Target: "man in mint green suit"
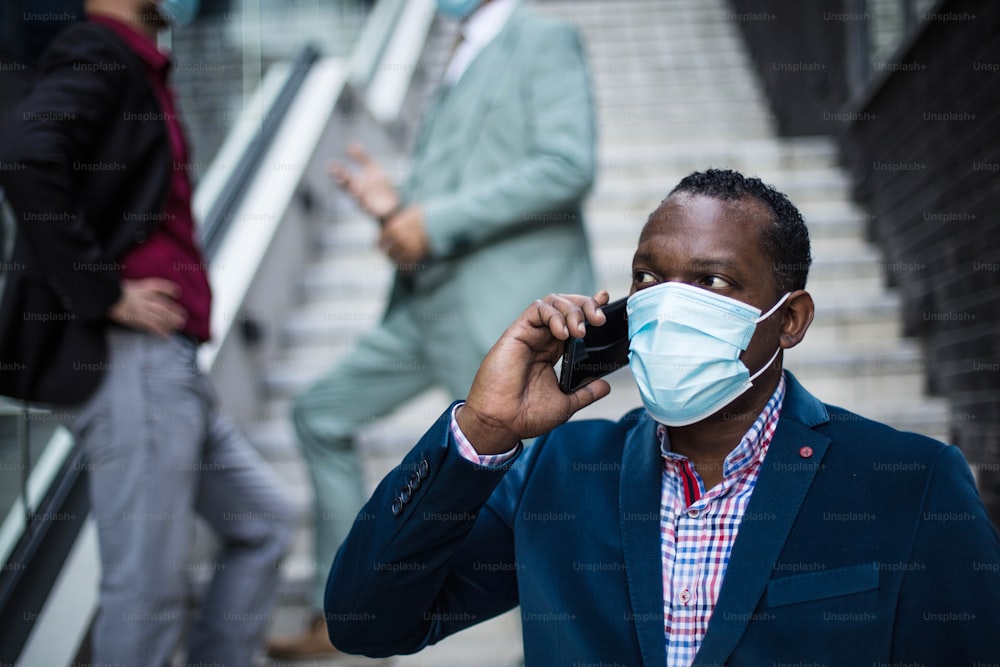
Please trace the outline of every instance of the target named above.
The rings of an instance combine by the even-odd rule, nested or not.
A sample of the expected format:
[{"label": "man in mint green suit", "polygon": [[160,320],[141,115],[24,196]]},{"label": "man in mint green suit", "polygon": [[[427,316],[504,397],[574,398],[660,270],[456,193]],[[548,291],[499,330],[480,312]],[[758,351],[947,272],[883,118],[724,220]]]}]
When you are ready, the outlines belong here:
[{"label": "man in mint green suit", "polygon": [[462,19],[462,38],[454,49],[440,90],[416,139],[409,177],[398,191],[377,164],[357,145],[349,150],[359,169],[334,168],[334,176],[382,226],[379,246],[398,266],[384,319],[333,370],[293,402],[293,420],[314,481],[317,575],[314,604],[318,614],[304,635],[271,643],[270,654],[283,658],[307,658],[332,652],[321,616],[325,575],[365,498],[353,437],[358,426],[386,414],[434,384],[443,385],[455,399],[466,395],[484,354],[526,304],[551,292],[592,293],[592,272],[581,209],[595,172],[595,127],[589,79],[580,36],[572,26],[532,12],[514,0],[438,0],[440,12]]}]

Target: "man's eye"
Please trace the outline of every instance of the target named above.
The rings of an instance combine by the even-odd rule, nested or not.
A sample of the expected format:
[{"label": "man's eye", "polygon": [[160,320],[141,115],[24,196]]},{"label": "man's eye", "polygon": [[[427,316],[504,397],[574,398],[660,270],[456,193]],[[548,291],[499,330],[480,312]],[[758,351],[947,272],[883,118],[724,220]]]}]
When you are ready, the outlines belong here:
[{"label": "man's eye", "polygon": [[647,272],[643,271],[636,271],[633,275],[633,282],[637,284],[650,284],[656,282],[656,278],[651,274]]},{"label": "man's eye", "polygon": [[707,287],[719,289],[731,286],[731,283],[721,277],[712,275],[713,276],[706,276],[699,281],[701,285],[703,285]]}]

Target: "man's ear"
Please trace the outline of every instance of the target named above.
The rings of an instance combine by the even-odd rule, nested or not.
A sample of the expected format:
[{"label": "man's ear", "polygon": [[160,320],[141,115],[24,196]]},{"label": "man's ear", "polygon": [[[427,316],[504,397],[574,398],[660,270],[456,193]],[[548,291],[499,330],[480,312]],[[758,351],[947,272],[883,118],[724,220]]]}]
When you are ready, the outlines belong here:
[{"label": "man's ear", "polygon": [[804,337],[807,330],[814,318],[815,308],[813,300],[810,294],[804,290],[796,290],[790,294],[783,310],[784,314],[780,336],[780,344],[783,349],[789,349],[799,344]]}]

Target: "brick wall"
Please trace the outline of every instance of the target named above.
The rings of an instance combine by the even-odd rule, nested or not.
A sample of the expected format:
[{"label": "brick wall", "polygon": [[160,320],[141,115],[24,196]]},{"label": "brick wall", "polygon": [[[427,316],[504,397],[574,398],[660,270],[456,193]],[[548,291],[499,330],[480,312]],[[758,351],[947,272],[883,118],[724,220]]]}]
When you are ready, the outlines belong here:
[{"label": "brick wall", "polygon": [[854,198],[868,211],[868,233],[885,253],[886,281],[897,288],[903,299],[904,332],[921,340],[927,357],[926,390],[949,399],[951,441],[961,447],[975,469],[981,492],[996,522],[1000,520],[1000,98],[1000,16],[994,0],[945,0],[918,14],[919,25],[893,59],[883,50],[870,59],[876,64],[867,83],[858,73],[865,55],[850,33],[876,15],[856,0],[803,0],[794,7],[779,0],[731,0],[732,13],[747,41],[783,134],[832,134],[838,138],[843,165],[851,172]]},{"label": "brick wall", "polygon": [[905,333],[921,338],[926,352],[929,391],[950,399],[952,438],[976,467],[981,489],[995,520],[1000,519],[1000,245],[1000,15],[992,0],[956,0],[943,3],[899,61],[908,68],[890,73],[875,93],[853,110],[860,119],[847,125],[840,139],[844,163],[852,172],[855,196],[870,211],[869,232],[885,251],[889,282],[897,287],[904,299]]},{"label": "brick wall", "polygon": [[780,133],[784,135],[809,135],[833,133],[839,125],[836,115],[847,98],[848,64],[843,57],[847,47],[847,0],[730,0],[730,17],[737,25],[750,48],[755,70],[766,92]]}]

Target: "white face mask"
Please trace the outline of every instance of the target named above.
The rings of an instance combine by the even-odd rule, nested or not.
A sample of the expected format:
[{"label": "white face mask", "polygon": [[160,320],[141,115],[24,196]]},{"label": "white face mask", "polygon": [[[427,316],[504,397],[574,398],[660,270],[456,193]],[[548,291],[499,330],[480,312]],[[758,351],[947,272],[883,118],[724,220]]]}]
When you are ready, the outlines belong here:
[{"label": "white face mask", "polygon": [[682,283],[666,282],[639,291],[629,297],[627,305],[630,346],[630,366],[646,409],[655,420],[669,426],[685,426],[705,419],[750,389],[753,381],[771,365],[780,351],[780,346],[765,365],[752,375],[738,356],[747,348],[758,323],[772,315],[788,298],[788,292],[766,313],[743,302]]},{"label": "white face mask", "polygon": [[482,0],[437,0],[437,7],[439,12],[448,17],[454,19],[465,19],[478,7]]},{"label": "white face mask", "polygon": [[172,26],[184,26],[189,24],[193,21],[197,14],[199,6],[199,0],[161,0],[157,6],[160,11]]}]

